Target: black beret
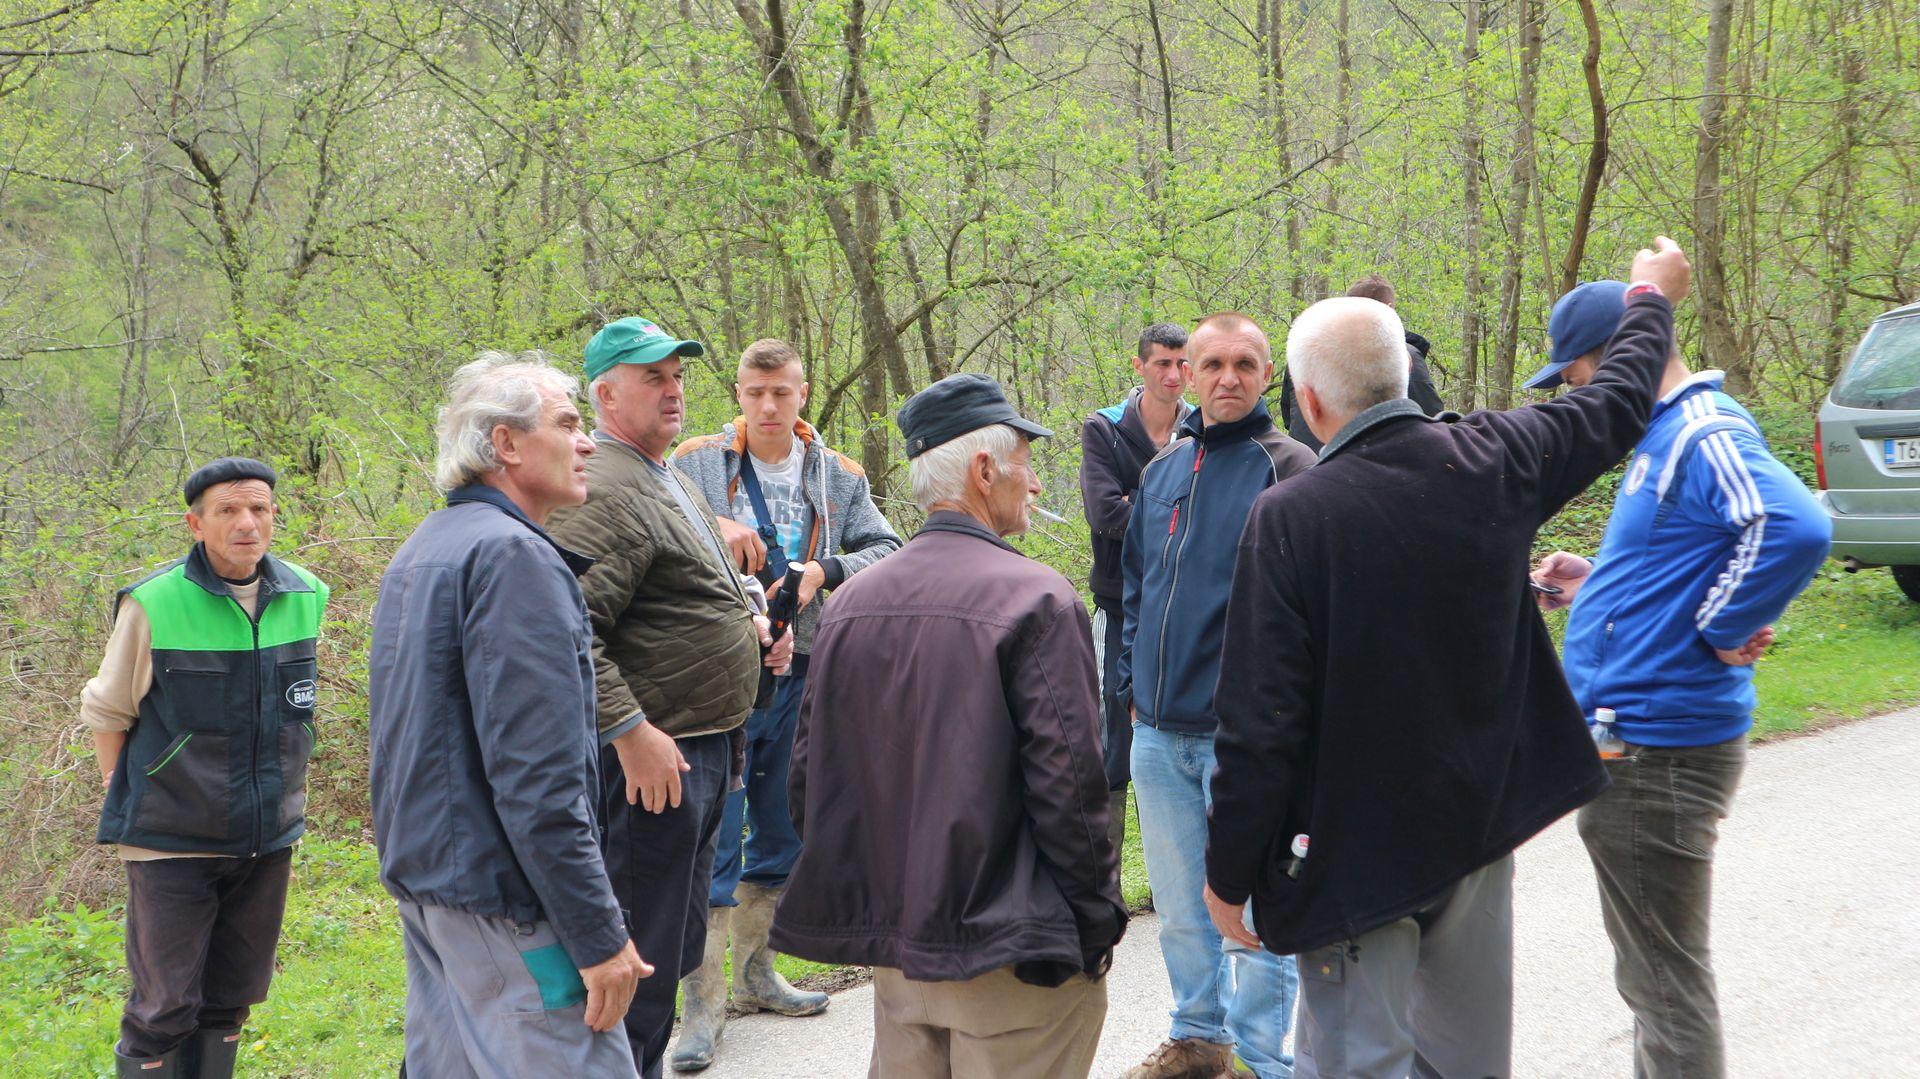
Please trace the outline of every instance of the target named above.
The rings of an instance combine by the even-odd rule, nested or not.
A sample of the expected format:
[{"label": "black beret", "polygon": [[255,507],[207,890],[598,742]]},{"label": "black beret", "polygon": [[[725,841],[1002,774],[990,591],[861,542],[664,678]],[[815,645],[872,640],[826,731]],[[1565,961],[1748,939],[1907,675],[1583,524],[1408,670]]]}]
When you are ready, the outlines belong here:
[{"label": "black beret", "polygon": [[189,476],[184,487],[185,502],[189,507],[209,488],[218,484],[249,479],[261,480],[271,488],[277,483],[277,474],[269,465],[255,459],[240,457],[224,457],[204,465]]},{"label": "black beret", "polygon": [[1050,437],[1053,432],[1043,426],[1020,417],[1005,397],[1000,384],[992,378],[978,373],[960,373],[944,378],[916,394],[903,405],[897,417],[910,459],[960,436],[994,424],[1004,424],[1033,438]]}]

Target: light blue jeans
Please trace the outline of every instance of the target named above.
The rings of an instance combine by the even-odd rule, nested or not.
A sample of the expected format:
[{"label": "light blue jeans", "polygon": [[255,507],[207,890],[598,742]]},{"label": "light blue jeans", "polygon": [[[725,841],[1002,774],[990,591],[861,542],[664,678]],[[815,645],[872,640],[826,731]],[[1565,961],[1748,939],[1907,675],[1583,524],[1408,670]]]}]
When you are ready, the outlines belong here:
[{"label": "light blue jeans", "polygon": [[1175,1002],[1170,1038],[1234,1044],[1238,1057],[1262,1079],[1289,1079],[1293,1058],[1282,1050],[1293,1016],[1299,980],[1294,959],[1224,941],[1212,925],[1203,897],[1211,773],[1214,767],[1214,736],[1167,733],[1143,723],[1133,726],[1131,766],[1143,848],[1155,907],[1161,921],[1160,943]]}]

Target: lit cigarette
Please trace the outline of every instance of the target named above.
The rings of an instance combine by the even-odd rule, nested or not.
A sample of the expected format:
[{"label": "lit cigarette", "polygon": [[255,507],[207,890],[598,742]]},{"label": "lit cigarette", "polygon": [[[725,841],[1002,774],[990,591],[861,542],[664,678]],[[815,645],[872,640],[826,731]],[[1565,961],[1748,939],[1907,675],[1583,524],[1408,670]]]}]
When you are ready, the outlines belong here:
[{"label": "lit cigarette", "polygon": [[1066,519],[1037,505],[1030,505],[1031,511],[1051,523],[1063,525],[1067,523]]}]

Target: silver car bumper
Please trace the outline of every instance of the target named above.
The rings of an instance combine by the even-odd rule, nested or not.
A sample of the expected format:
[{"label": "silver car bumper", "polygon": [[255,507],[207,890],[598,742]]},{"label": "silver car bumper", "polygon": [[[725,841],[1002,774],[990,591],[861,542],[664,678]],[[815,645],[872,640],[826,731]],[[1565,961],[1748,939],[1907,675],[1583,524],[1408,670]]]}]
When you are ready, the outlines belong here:
[{"label": "silver car bumper", "polygon": [[1833,531],[1831,557],[1844,561],[1850,558],[1865,566],[1904,565],[1920,564],[1920,515],[1852,515],[1836,512],[1826,491],[1818,491],[1816,497],[1831,519]]}]

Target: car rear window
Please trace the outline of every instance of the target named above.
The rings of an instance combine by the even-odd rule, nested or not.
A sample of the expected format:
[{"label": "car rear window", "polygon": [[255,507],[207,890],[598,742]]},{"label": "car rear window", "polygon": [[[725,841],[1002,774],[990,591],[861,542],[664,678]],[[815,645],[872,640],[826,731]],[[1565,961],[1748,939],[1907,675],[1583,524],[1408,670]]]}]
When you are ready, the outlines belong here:
[{"label": "car rear window", "polygon": [[1878,321],[1871,327],[1833,388],[1832,400],[1837,404],[1849,407],[1876,409],[1903,409],[1920,407],[1920,315]]}]

